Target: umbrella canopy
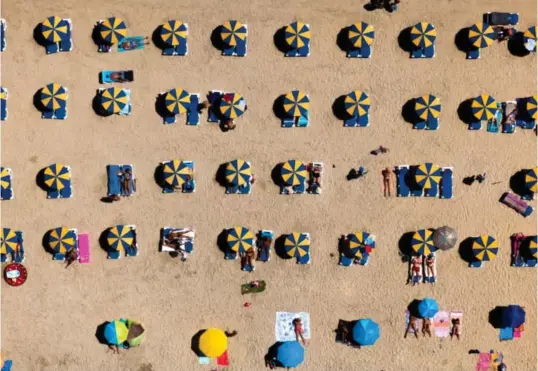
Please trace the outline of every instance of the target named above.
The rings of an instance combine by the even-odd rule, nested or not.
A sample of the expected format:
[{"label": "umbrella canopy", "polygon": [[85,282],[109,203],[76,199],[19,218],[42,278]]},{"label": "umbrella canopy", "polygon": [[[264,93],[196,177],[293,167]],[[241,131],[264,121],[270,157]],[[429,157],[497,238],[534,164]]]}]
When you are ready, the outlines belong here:
[{"label": "umbrella canopy", "polygon": [[191,98],[189,93],[185,89],[174,88],[167,92],[165,99],[165,104],[168,111],[174,115],[178,114],[182,114],[186,113],[189,109],[191,104]]},{"label": "umbrella canopy", "polygon": [[537,111],[537,95],[533,95],[527,99],[526,107],[528,114],[532,119],[536,120],[538,116]]},{"label": "umbrella canopy", "polygon": [[374,236],[369,233],[365,232],[358,232],[348,235],[349,245],[349,249],[352,255],[358,258],[362,258],[362,250],[368,245],[372,246],[373,242]]},{"label": "umbrella canopy", "polygon": [[535,167],[535,168],[528,170],[526,174],[525,175],[525,183],[527,187],[531,192],[536,193],[537,191],[537,180],[538,167]]},{"label": "umbrella canopy", "polygon": [[283,367],[290,368],[294,368],[300,365],[304,360],[304,348],[296,341],[287,341],[281,343],[277,348],[275,357],[278,363]]},{"label": "umbrella canopy", "polygon": [[104,332],[104,336],[108,344],[115,345],[119,345],[123,343],[127,340],[128,333],[128,329],[125,322],[119,320],[115,320],[108,323],[105,327]]},{"label": "umbrella canopy", "polygon": [[308,44],[310,40],[311,34],[309,26],[301,22],[295,21],[286,27],[285,32],[285,38],[286,42],[291,48],[296,49],[301,48]]},{"label": "umbrella canopy", "polygon": [[109,229],[107,237],[107,241],[110,249],[117,251],[121,249],[125,251],[129,251],[134,242],[135,238],[134,232],[132,228],[128,226],[122,225],[118,225]]},{"label": "umbrella canopy", "polygon": [[68,95],[64,87],[59,84],[53,83],[47,85],[41,89],[40,97],[41,103],[47,110],[57,110],[61,108],[65,107],[67,100]]},{"label": "umbrella canopy", "polygon": [[418,305],[418,313],[420,317],[425,318],[433,318],[435,315],[439,310],[438,304],[435,299],[431,298],[424,298]]},{"label": "umbrella canopy", "polygon": [[491,26],[485,23],[477,23],[469,28],[469,40],[472,45],[477,48],[485,48],[493,44],[496,38],[495,32]]},{"label": "umbrella canopy", "polygon": [[374,26],[370,25],[365,22],[359,22],[350,26],[348,30],[348,36],[349,40],[353,46],[353,47],[357,48],[361,48],[366,45],[372,45],[373,41],[375,37]]},{"label": "umbrella canopy", "polygon": [[305,256],[309,253],[310,243],[307,235],[303,233],[293,232],[287,236],[284,243],[284,247],[288,256],[293,257],[299,258]]},{"label": "umbrella canopy", "polygon": [[415,100],[415,110],[418,116],[423,120],[427,120],[436,119],[439,117],[441,110],[441,104],[440,99],[430,94],[427,94]]},{"label": "umbrella canopy", "polygon": [[378,324],[371,319],[367,318],[368,319],[361,319],[354,324],[352,331],[352,337],[355,342],[362,346],[370,346],[375,344],[378,339],[380,335],[380,329]]},{"label": "umbrella canopy", "polygon": [[479,120],[489,120],[493,119],[496,113],[497,109],[497,103],[495,99],[491,96],[487,94],[482,94],[474,99],[471,104],[471,109],[475,117]]},{"label": "umbrella canopy", "polygon": [[2,189],[7,189],[10,187],[11,181],[11,173],[10,169],[2,167],[0,169],[0,185]]},{"label": "umbrella canopy", "polygon": [[433,231],[430,229],[424,229],[417,231],[413,234],[411,243],[413,251],[418,255],[428,255],[439,249],[434,245],[432,235],[433,237]]},{"label": "umbrella canopy", "polygon": [[535,40],[537,39],[536,32],[536,26],[531,26],[523,33],[524,38],[534,39]]},{"label": "umbrella canopy", "polygon": [[516,328],[524,324],[525,320],[526,314],[524,310],[521,306],[517,305],[510,305],[503,309],[501,316],[501,320],[503,327],[507,327]]},{"label": "umbrella canopy", "polygon": [[56,254],[64,254],[74,248],[76,243],[76,234],[74,230],[70,230],[65,227],[61,227],[54,229],[50,232],[48,242],[49,248]]},{"label": "umbrella canopy", "polygon": [[60,191],[65,188],[69,186],[71,180],[71,176],[70,171],[68,167],[61,164],[54,164],[46,167],[43,174],[44,176],[44,182],[51,190],[55,190]]},{"label": "umbrella canopy", "polygon": [[127,27],[123,20],[119,18],[115,17],[111,17],[104,21],[100,25],[100,34],[102,39],[112,45],[117,43],[127,36]]},{"label": "umbrella canopy", "polygon": [[283,103],[283,108],[287,114],[293,117],[299,117],[308,115],[310,100],[308,96],[304,91],[295,90],[288,93],[284,96]]},{"label": "umbrella canopy", "polygon": [[126,106],[129,102],[129,98],[126,91],[123,89],[115,87],[111,87],[106,89],[101,93],[100,102],[102,108],[107,112],[112,114],[116,114],[121,112]]},{"label": "umbrella canopy", "polygon": [[214,328],[209,328],[202,333],[200,337],[198,346],[200,351],[207,357],[211,358],[215,358],[221,356],[227,349],[227,338],[225,334],[222,330]]},{"label": "umbrella canopy", "polygon": [[188,30],[185,24],[178,20],[170,20],[162,25],[160,33],[161,39],[167,44],[171,46],[176,46],[180,44],[181,40],[187,38]]},{"label": "umbrella canopy", "polygon": [[303,184],[308,174],[306,167],[303,162],[296,160],[289,160],[283,164],[281,171],[281,176],[284,183],[291,186],[295,186]]},{"label": "umbrella canopy", "polygon": [[227,239],[228,247],[233,251],[240,253],[244,253],[252,248],[254,244],[254,235],[248,228],[240,226],[236,226],[236,227],[229,229],[227,235]]},{"label": "umbrella canopy", "polygon": [[493,237],[488,235],[482,235],[475,238],[473,242],[472,247],[473,254],[476,259],[480,261],[490,261],[494,259],[498,252],[498,248],[499,248],[497,240]]},{"label": "umbrella canopy", "polygon": [[69,36],[69,25],[67,21],[59,17],[55,16],[51,16],[44,20],[41,24],[41,31],[42,35],[48,42],[53,43],[57,43],[63,40],[66,40]]},{"label": "umbrella canopy", "polygon": [[432,23],[425,22],[420,22],[411,28],[410,33],[411,41],[416,47],[421,48],[431,47],[434,43],[436,38],[436,30]]},{"label": "umbrella canopy", "polygon": [[237,185],[241,186],[245,185],[250,182],[251,177],[252,173],[251,167],[249,163],[241,159],[237,159],[230,162],[226,165],[225,172],[225,177],[227,182],[233,185]]},{"label": "umbrella canopy", "polygon": [[163,177],[164,182],[169,185],[173,187],[181,187],[192,175],[192,170],[185,162],[178,160],[173,160],[164,163],[162,171]]},{"label": "umbrella canopy", "polygon": [[221,37],[223,42],[230,46],[236,46],[240,42],[246,39],[247,35],[247,28],[240,22],[236,20],[230,20],[225,23],[222,27],[221,33]]},{"label": "umbrella canopy", "polygon": [[220,111],[223,116],[229,119],[234,119],[240,117],[244,112],[246,108],[246,103],[244,98],[240,94],[234,93],[230,93],[224,95],[220,100]]},{"label": "umbrella canopy", "polygon": [[537,258],[538,252],[538,236],[536,235],[532,236],[531,235],[529,242],[529,251],[531,255],[533,258]]},{"label": "umbrella canopy", "polygon": [[127,337],[127,341],[129,345],[129,346],[134,347],[140,345],[144,337],[145,331],[143,324],[137,321],[128,319],[127,322],[128,333]]},{"label": "umbrella canopy", "polygon": [[370,107],[371,103],[369,96],[364,92],[356,90],[357,91],[353,91],[347,95],[344,100],[344,104],[346,112],[352,117],[356,117],[363,116],[367,115]]},{"label": "umbrella canopy", "polygon": [[424,189],[428,189],[433,188],[434,184],[439,184],[441,177],[441,171],[440,167],[434,164],[430,163],[426,163],[419,165],[416,171],[415,175],[415,179],[418,185]]},{"label": "umbrella canopy", "polygon": [[0,252],[5,255],[9,254],[13,254],[17,249],[19,244],[19,240],[17,235],[15,231],[9,228],[0,228]]},{"label": "umbrella canopy", "polygon": [[6,106],[7,100],[7,90],[2,87],[0,87],[0,98],[1,102],[0,103],[2,106]]},{"label": "umbrella canopy", "polygon": [[458,238],[457,233],[453,228],[446,226],[442,226],[444,227],[437,228],[433,234],[433,244],[438,248],[444,251],[448,250],[452,248],[456,245],[457,239]]}]

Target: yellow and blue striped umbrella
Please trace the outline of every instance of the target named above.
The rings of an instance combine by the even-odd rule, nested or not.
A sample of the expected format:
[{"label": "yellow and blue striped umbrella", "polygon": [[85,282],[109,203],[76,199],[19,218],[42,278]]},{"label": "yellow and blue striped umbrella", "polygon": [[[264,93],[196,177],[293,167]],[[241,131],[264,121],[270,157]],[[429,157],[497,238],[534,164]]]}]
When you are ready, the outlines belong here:
[{"label": "yellow and blue striped umbrella", "polygon": [[125,90],[117,87],[112,87],[104,90],[101,94],[100,100],[101,106],[106,112],[114,114],[120,113],[124,109],[128,103],[129,99]]},{"label": "yellow and blue striped umbrella", "polygon": [[493,44],[496,38],[495,32],[491,26],[485,23],[477,23],[469,28],[469,40],[474,47],[479,48],[485,48]]},{"label": "yellow and blue striped umbrella", "polygon": [[438,118],[440,114],[441,110],[441,106],[440,99],[430,94],[428,94],[416,99],[415,104],[415,110],[418,116],[423,120],[428,120]]},{"label": "yellow and blue striped umbrella", "polygon": [[497,110],[497,103],[495,99],[491,96],[487,94],[482,94],[474,99],[471,104],[471,109],[474,116],[479,120],[490,120],[494,118]]},{"label": "yellow and blue striped umbrella", "polygon": [[414,45],[419,48],[424,48],[432,46],[434,44],[436,37],[436,30],[432,23],[425,22],[421,22],[412,27],[410,34],[411,40]]},{"label": "yellow and blue striped umbrella", "polygon": [[434,164],[430,163],[426,163],[419,165],[416,171],[415,175],[415,179],[418,185],[424,189],[428,189],[432,188],[434,184],[438,184],[441,179],[441,171],[440,167]]},{"label": "yellow and blue striped umbrella", "polygon": [[303,257],[309,253],[310,246],[310,242],[308,238],[307,234],[303,233],[293,232],[287,236],[284,243],[284,247],[286,252],[288,256],[293,257],[299,258]]},{"label": "yellow and blue striped umbrella", "polygon": [[127,27],[124,21],[119,18],[115,17],[111,17],[104,21],[100,25],[100,34],[103,40],[107,42],[112,45],[117,43],[127,36]]},{"label": "yellow and blue striped umbrella", "polygon": [[536,32],[536,26],[531,26],[523,33],[524,38],[527,38],[535,40],[537,39]]},{"label": "yellow and blue striped umbrella", "polygon": [[59,227],[51,231],[49,235],[48,244],[51,250],[55,253],[60,254],[64,254],[74,248],[76,243],[76,235],[74,230],[71,230],[65,227]]},{"label": "yellow and blue striped umbrella", "polygon": [[19,243],[19,239],[16,232],[9,228],[0,228],[0,251],[2,255],[13,254],[17,250]]},{"label": "yellow and blue striped umbrella", "polygon": [[104,336],[106,340],[109,345],[121,345],[127,340],[129,331],[126,324],[126,321],[120,320],[114,320],[114,321],[107,323],[104,330]]},{"label": "yellow and blue striped umbrella", "polygon": [[476,259],[480,261],[490,261],[494,259],[498,252],[499,246],[497,241],[494,237],[487,235],[482,235],[475,238],[472,247],[473,254]]},{"label": "yellow and blue striped umbrella", "polygon": [[181,39],[187,39],[188,30],[185,24],[178,20],[170,20],[162,25],[160,35],[162,40],[167,44],[172,46],[176,46],[180,44]]},{"label": "yellow and blue striped umbrella", "polygon": [[346,112],[352,117],[358,117],[367,115],[370,107],[371,103],[370,99],[367,93],[360,91],[356,90],[346,95],[344,100],[344,104]]},{"label": "yellow and blue striped umbrella", "polygon": [[44,182],[51,190],[55,190],[60,191],[65,188],[68,187],[71,181],[71,175],[70,171],[68,167],[58,163],[48,166],[44,171]]},{"label": "yellow and blue striped umbrella", "polygon": [[163,180],[169,185],[173,187],[178,187],[183,185],[187,181],[189,177],[192,177],[192,170],[185,162],[178,160],[173,160],[164,163],[162,172],[163,174]]},{"label": "yellow and blue striped umbrella", "polygon": [[529,251],[531,255],[533,258],[537,258],[538,252],[538,237],[535,235],[530,237],[529,246]]},{"label": "yellow and blue striped umbrella", "polygon": [[245,185],[250,181],[252,174],[251,167],[249,163],[245,161],[240,159],[235,160],[231,161],[226,165],[225,172],[225,177],[228,183],[241,186]]},{"label": "yellow and blue striped umbrella", "polygon": [[285,39],[288,45],[294,49],[302,48],[309,43],[311,35],[310,28],[305,24],[301,22],[295,21],[286,27],[285,32]]},{"label": "yellow and blue striped umbrella", "polygon": [[412,237],[411,246],[414,252],[419,255],[428,255],[435,251],[439,249],[434,245],[433,238],[433,231],[430,229],[422,229],[414,233]]},{"label": "yellow and blue striped umbrella", "polygon": [[59,84],[51,83],[42,88],[40,94],[41,102],[44,107],[49,110],[57,110],[61,108],[65,107],[67,100],[68,96],[66,91],[64,87]]},{"label": "yellow and blue striped umbrella", "polygon": [[538,167],[535,167],[535,168],[528,170],[525,176],[525,183],[527,187],[531,192],[536,193],[537,191],[537,184],[538,178],[537,180]]},{"label": "yellow and blue striped umbrella", "polygon": [[526,107],[528,115],[533,119],[536,120],[538,115],[537,114],[537,95],[533,95],[527,99]]},{"label": "yellow and blue striped umbrella", "polygon": [[371,245],[369,246],[374,247],[374,242],[373,240],[374,236],[369,233],[365,232],[358,232],[348,235],[349,245],[349,249],[352,255],[358,258],[362,258],[362,252],[366,245]]},{"label": "yellow and blue striped umbrella", "polygon": [[227,241],[229,248],[233,251],[240,253],[244,253],[252,248],[254,244],[254,235],[247,227],[237,226],[228,230]]},{"label": "yellow and blue striped umbrella", "polygon": [[308,174],[306,167],[303,162],[296,160],[289,160],[282,165],[281,172],[281,176],[284,183],[291,186],[295,186],[303,184]]},{"label": "yellow and blue striped umbrella", "polygon": [[11,183],[11,170],[7,168],[1,167],[0,168],[0,185],[2,189],[7,189],[10,187]]},{"label": "yellow and blue striped umbrella", "polygon": [[107,237],[107,242],[109,246],[112,250],[119,251],[121,248],[125,251],[129,251],[135,239],[135,235],[133,230],[131,227],[123,225],[118,225],[109,229]]},{"label": "yellow and blue striped umbrella", "polygon": [[235,46],[241,41],[245,40],[247,36],[247,28],[240,22],[236,20],[230,20],[223,24],[221,31],[221,35],[222,41],[226,44],[230,46]]},{"label": "yellow and blue striped umbrella", "polygon": [[350,26],[348,30],[348,37],[352,45],[356,48],[360,48],[366,45],[372,45],[375,35],[374,27],[364,22],[359,22]]},{"label": "yellow and blue striped umbrella", "polygon": [[7,90],[5,88],[1,87],[0,88],[0,94],[1,104],[4,105],[7,103]]},{"label": "yellow and blue striped umbrella", "polygon": [[69,36],[69,25],[67,21],[56,16],[51,16],[44,20],[41,24],[41,32],[44,38],[48,41],[52,43],[57,43],[68,38]]},{"label": "yellow and blue striped umbrella", "polygon": [[295,90],[288,93],[284,96],[283,103],[283,107],[286,113],[291,116],[296,117],[306,116],[308,114],[310,102],[308,95],[302,91]]},{"label": "yellow and blue striped umbrella", "polygon": [[167,110],[173,114],[182,114],[186,113],[189,109],[191,104],[191,99],[190,95],[186,90],[177,88],[179,89],[174,88],[167,93],[165,97],[165,103]]},{"label": "yellow and blue striped umbrella", "polygon": [[234,93],[228,93],[223,96],[220,100],[219,108],[222,115],[229,119],[234,119],[240,117],[244,112],[246,108],[246,102],[244,98],[240,94]]}]

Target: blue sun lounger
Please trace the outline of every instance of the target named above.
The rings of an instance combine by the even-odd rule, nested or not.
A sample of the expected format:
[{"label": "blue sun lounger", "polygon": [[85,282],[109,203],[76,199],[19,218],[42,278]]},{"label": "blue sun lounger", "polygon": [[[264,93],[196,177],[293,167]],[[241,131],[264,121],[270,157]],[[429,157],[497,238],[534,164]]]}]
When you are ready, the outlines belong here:
[{"label": "blue sun lounger", "polygon": [[217,105],[219,100],[222,96],[224,93],[221,91],[214,90],[210,91],[207,97],[208,100],[211,105],[208,110],[208,119],[207,121],[211,123],[220,123],[220,119],[218,115],[218,114],[214,111],[218,109]]},{"label": "blue sun lounger", "polygon": [[406,179],[409,173],[409,166],[407,165],[401,165],[396,167],[397,181],[397,196],[400,197],[409,197],[411,193],[411,191],[409,187],[406,182]]},{"label": "blue sun lounger", "polygon": [[[301,184],[296,186],[292,186],[293,192],[292,194],[304,194],[306,191],[306,181]],[[290,194],[287,189],[285,185],[281,186],[280,194],[290,195],[288,194]]]},{"label": "blue sun lounger", "polygon": [[346,55],[349,58],[371,58],[372,54],[372,49],[370,45],[365,44],[365,45],[360,48],[354,48],[349,50]]},{"label": "blue sun lounger", "polygon": [[481,55],[480,54],[480,49],[476,48],[471,48],[467,51],[466,55],[466,59],[473,60],[475,60],[480,59]]},{"label": "blue sun lounger", "polygon": [[442,176],[440,186],[440,198],[445,199],[451,199],[453,196],[453,171],[451,167],[446,167],[442,168]]},{"label": "blue sun lounger", "polygon": [[419,48],[411,50],[410,58],[414,59],[419,58],[433,58],[435,55],[435,45],[431,45],[431,46],[423,48]]},{"label": "blue sun lounger", "polygon": [[339,259],[339,265],[347,267],[352,266],[355,259],[353,258],[351,258],[342,253],[341,252]]},{"label": "blue sun lounger", "polygon": [[[144,36],[133,36],[131,37],[126,37],[121,40],[118,44],[118,52],[124,52],[138,50],[143,50],[145,47],[144,40]],[[123,46],[125,42],[134,43],[137,45],[133,48],[126,48]]]},{"label": "blue sun lounger", "polygon": [[[24,262],[25,258],[23,242],[23,232],[19,231],[15,231],[16,238],[15,242],[19,245],[18,246],[19,251],[11,254],[11,261],[13,262],[20,263]],[[1,261],[2,263],[7,262],[8,257],[7,254],[1,254]]]},{"label": "blue sun lounger", "polygon": [[3,166],[0,170],[2,172],[6,171],[7,172],[6,176],[2,178],[2,182],[6,182],[7,183],[5,189],[4,186],[0,187],[1,192],[1,196],[0,199],[3,200],[10,200],[14,198],[14,194],[12,184],[12,170],[8,168],[3,168]]},{"label": "blue sun lounger", "polygon": [[479,268],[483,267],[483,263],[482,261],[474,260],[473,261],[469,263],[469,267],[472,268]]},{"label": "blue sun lounger", "polygon": [[0,101],[0,121],[6,121],[8,117],[8,109],[7,105],[8,95],[8,90],[9,89],[1,87],[6,96],[6,99]]},{"label": "blue sun lounger", "polygon": [[7,44],[6,39],[6,31],[7,25],[5,20],[1,18],[0,23],[0,52],[3,52],[6,48]]},{"label": "blue sun lounger", "polygon": [[[136,193],[136,190],[134,180],[136,179],[132,165],[108,165],[107,167],[108,189],[107,193],[108,197],[117,195],[120,196],[130,196]],[[124,172],[130,169],[132,178],[131,185],[131,189],[126,194],[122,189],[120,176],[118,176],[118,172]]]},{"label": "blue sun lounger", "polygon": [[[104,70],[106,71],[101,71],[99,75],[99,82],[102,84],[112,83],[116,83],[133,82],[134,80],[134,71],[132,70],[120,71],[114,71]],[[115,78],[111,77],[115,74],[119,74],[120,76],[119,78]]]},{"label": "blue sun lounger", "polygon": [[238,253],[229,249],[228,248],[225,252],[225,260],[236,260],[238,257]]},{"label": "blue sun lounger", "polygon": [[187,113],[187,125],[196,126],[200,125],[200,113],[198,109],[199,103],[199,94],[190,94],[191,102],[190,108]]},{"label": "blue sun lounger", "polygon": [[311,260],[310,253],[309,253],[302,257],[298,258],[297,259],[297,264],[302,264],[300,265],[306,264],[310,264]]},{"label": "blue sun lounger", "polygon": [[60,41],[58,47],[59,47],[59,51],[64,52],[68,52],[72,50],[72,46],[73,44],[71,34],[72,36],[72,30],[73,28],[71,19],[64,19],[68,24],[67,36],[68,37],[63,40]]},{"label": "blue sun lounger", "polygon": [[286,128],[290,128],[295,126],[295,118],[293,117],[284,117],[281,122],[281,127]]},{"label": "blue sun lounger", "polygon": [[516,101],[518,114],[516,116],[516,125],[523,129],[534,129],[536,126],[536,121],[531,118],[527,113],[526,102],[527,104],[527,98],[517,98]]},{"label": "blue sun lounger", "polygon": [[427,189],[424,189],[423,191],[423,195],[426,197],[437,197],[439,194],[439,185],[435,183],[432,182],[432,187]]},{"label": "blue sun lounger", "polygon": [[472,131],[481,130],[482,126],[482,122],[480,121],[471,121],[468,126],[468,130],[474,130]]},{"label": "blue sun lounger", "polygon": [[287,52],[286,52],[285,56],[288,57],[306,57],[310,55],[310,41],[302,47],[297,49],[293,49]]},{"label": "blue sun lounger", "polygon": [[245,57],[247,54],[248,29],[248,27],[245,23],[243,26],[245,27],[246,31],[246,36],[244,40],[242,40],[238,38],[236,38],[237,42],[237,46],[232,46],[226,47],[223,49],[222,54],[224,56],[230,56]]},{"label": "blue sun lounger", "polygon": [[261,240],[265,237],[269,238],[273,241],[274,239],[274,235],[273,231],[269,230],[261,230],[258,235],[259,238],[257,239],[258,249],[258,255],[257,260],[264,262],[268,262],[270,259],[271,252],[271,248],[270,246],[267,248],[263,246],[263,241]]}]

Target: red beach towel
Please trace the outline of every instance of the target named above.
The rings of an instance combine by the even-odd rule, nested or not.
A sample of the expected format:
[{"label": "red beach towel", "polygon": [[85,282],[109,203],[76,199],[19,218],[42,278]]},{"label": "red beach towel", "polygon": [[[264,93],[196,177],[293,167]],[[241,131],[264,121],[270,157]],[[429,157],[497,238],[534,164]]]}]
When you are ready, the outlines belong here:
[{"label": "red beach towel", "polygon": [[217,358],[217,365],[222,366],[229,366],[229,360],[228,353],[227,351],[222,354],[222,355]]}]

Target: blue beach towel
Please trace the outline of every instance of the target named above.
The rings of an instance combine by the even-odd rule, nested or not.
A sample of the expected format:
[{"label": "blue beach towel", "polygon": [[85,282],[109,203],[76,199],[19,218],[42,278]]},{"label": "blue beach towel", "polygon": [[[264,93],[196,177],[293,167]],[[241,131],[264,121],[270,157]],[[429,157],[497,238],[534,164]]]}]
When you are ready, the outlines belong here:
[{"label": "blue beach towel", "polygon": [[133,36],[131,37],[126,37],[122,39],[118,45],[118,52],[123,52],[137,50],[141,50],[145,48],[145,40],[144,36]]}]

